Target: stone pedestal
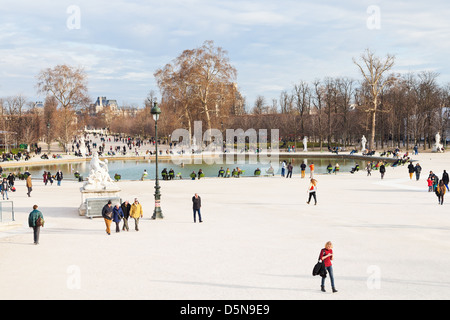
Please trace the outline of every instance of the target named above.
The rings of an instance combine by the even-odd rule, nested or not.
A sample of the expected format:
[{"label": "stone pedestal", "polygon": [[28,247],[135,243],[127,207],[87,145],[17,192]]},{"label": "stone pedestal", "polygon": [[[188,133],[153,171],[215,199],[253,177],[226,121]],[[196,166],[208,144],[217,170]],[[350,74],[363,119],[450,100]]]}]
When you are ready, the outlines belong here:
[{"label": "stone pedestal", "polygon": [[87,200],[90,199],[105,199],[105,205],[106,203],[108,198],[120,198],[120,191],[122,191],[118,188],[109,189],[95,190],[85,190],[84,188],[80,188],[81,196],[81,204],[79,208],[79,212],[80,216],[86,216],[87,206]]}]

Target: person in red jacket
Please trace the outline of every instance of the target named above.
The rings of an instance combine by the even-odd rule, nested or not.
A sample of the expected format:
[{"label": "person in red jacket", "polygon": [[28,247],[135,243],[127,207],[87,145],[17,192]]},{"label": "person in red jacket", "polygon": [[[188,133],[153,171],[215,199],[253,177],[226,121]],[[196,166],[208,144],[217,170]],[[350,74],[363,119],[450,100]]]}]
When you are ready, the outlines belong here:
[{"label": "person in red jacket", "polygon": [[[333,249],[332,251],[333,246],[331,241],[329,241],[325,244],[325,248],[322,249],[320,253],[319,259],[321,259],[325,265],[325,267],[330,277],[331,284],[333,293],[336,293],[337,291],[335,288],[334,278],[332,265],[333,255]],[[325,287],[325,278],[322,278],[321,286],[321,290],[322,292],[326,292]]]},{"label": "person in red jacket", "polygon": [[317,180],[313,179],[311,179],[310,182],[310,184],[308,188],[309,197],[307,203],[308,205],[310,202],[312,197],[314,197],[315,205],[317,205],[317,199],[316,195],[317,187]]}]

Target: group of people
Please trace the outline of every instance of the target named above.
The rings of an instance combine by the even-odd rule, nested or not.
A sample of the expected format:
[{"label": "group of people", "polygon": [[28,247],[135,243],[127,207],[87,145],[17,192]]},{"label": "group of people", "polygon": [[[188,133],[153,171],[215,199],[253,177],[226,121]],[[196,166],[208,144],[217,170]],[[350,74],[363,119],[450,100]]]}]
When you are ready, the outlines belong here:
[{"label": "group of people", "polygon": [[428,187],[428,192],[435,192],[435,193],[438,198],[438,204],[443,205],[444,199],[444,197],[447,191],[449,191],[449,174],[444,170],[443,174],[441,179],[435,174],[431,171],[427,179]]},{"label": "group of people", "polygon": [[4,162],[11,161],[16,160],[14,161],[19,161],[23,160],[28,161],[31,157],[30,153],[26,151],[22,153],[22,152],[19,151],[17,154],[15,154],[11,152],[6,153],[2,153],[2,155],[0,159],[0,161]]},{"label": "group of people", "polygon": [[117,203],[113,206],[111,200],[109,200],[102,210],[102,216],[105,222],[106,226],[106,232],[109,236],[111,233],[111,225],[113,221],[116,225],[116,233],[120,233],[120,223],[123,222],[122,231],[129,231],[129,227],[128,220],[130,217],[134,219],[135,223],[135,231],[139,231],[139,221],[143,216],[143,211],[142,206],[136,197],[131,205],[126,199],[122,204]]},{"label": "group of people", "polygon": [[[245,173],[244,172],[244,171],[238,167],[234,168],[233,169],[231,172],[229,168],[228,167],[225,171],[223,167],[221,167],[218,172],[218,177],[222,177],[227,178],[234,177],[238,178]],[[261,173],[260,169],[258,168],[257,168],[254,173],[256,177],[256,175],[260,175]]]},{"label": "group of people", "polygon": [[337,174],[340,170],[340,166],[339,163],[336,163],[333,169],[333,167],[330,162],[327,167],[327,173],[329,174],[333,173]]},{"label": "group of people", "polygon": [[[107,235],[111,235],[111,224],[114,222],[116,226],[115,232],[118,233],[122,230],[123,231],[129,231],[129,224],[128,222],[129,218],[133,218],[135,222],[135,231],[139,231],[139,222],[142,217],[143,219],[143,208],[136,197],[131,205],[126,199],[122,204],[116,203],[118,204],[113,205],[111,200],[109,200],[102,210],[102,216],[105,222]],[[201,197],[197,193],[192,197],[193,209],[193,219],[196,224],[196,219],[198,215],[199,223],[203,222],[201,215]],[[120,228],[120,223],[123,222],[122,228]]]},{"label": "group of people", "polygon": [[386,171],[386,166],[384,162],[382,161],[379,161],[375,162],[368,162],[366,166],[367,176],[371,176],[372,169],[373,170],[377,170],[380,172],[381,178],[382,179],[384,178]]},{"label": "group of people", "polygon": [[[283,177],[290,178],[292,177],[293,169],[294,168],[291,162],[288,163],[288,162],[284,160],[281,165],[281,176]],[[303,162],[300,166],[301,174],[301,179],[305,178],[307,165]],[[310,179],[313,179],[315,167],[314,162],[310,162],[312,163],[309,165],[310,173]],[[286,175],[286,171],[287,169],[287,173]]]},{"label": "group of people", "polygon": [[415,173],[416,179],[416,181],[419,181],[422,169],[422,168],[419,163],[416,163],[416,165],[413,164],[411,160],[408,166],[408,172],[411,180],[413,177]]},{"label": "group of people", "polygon": [[43,175],[43,179],[44,185],[47,185],[49,181],[52,186],[53,183],[56,179],[58,187],[59,186],[61,186],[61,183],[63,179],[63,174],[61,170],[58,170],[56,174],[54,175],[53,175],[48,171],[44,171]]},{"label": "group of people", "polygon": [[171,180],[175,179],[175,173],[173,169],[171,168],[168,172],[166,168],[165,167],[161,173],[163,181],[164,180]]}]

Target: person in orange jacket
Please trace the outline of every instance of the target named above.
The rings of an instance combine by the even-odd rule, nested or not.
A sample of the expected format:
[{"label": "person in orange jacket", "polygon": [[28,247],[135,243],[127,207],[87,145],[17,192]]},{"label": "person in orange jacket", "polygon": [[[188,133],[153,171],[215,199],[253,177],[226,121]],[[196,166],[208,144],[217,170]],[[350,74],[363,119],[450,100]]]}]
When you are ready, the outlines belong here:
[{"label": "person in orange jacket", "polygon": [[132,205],[131,204],[130,215],[135,221],[135,230],[138,231],[139,231],[139,219],[143,217],[143,211],[142,207],[137,198],[136,197]]}]

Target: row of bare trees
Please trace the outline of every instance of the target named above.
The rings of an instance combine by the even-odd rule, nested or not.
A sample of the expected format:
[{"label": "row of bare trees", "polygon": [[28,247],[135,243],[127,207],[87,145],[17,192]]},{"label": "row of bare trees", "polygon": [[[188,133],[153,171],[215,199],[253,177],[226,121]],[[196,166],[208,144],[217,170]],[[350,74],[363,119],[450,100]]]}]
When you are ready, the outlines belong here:
[{"label": "row of bare trees", "polygon": [[[434,72],[424,72],[399,75],[392,73],[395,57],[388,55],[381,59],[367,49],[359,58],[353,60],[362,77],[360,81],[346,77],[327,77],[310,82],[300,81],[289,90],[282,91],[278,99],[267,101],[263,95],[258,96],[252,108],[248,109],[236,83],[237,71],[230,62],[226,51],[214,45],[213,41],[206,41],[201,47],[183,52],[170,63],[157,70],[155,74],[161,97],[159,103],[163,113],[159,122],[160,135],[167,137],[175,130],[181,128],[187,129],[192,137],[193,121],[203,121],[205,129],[279,129],[283,140],[298,141],[306,136],[321,145],[328,144],[353,145],[359,142],[363,134],[370,137],[369,147],[373,149],[415,144],[423,141],[424,149],[432,146],[436,132],[440,132],[445,139],[449,121],[450,85],[441,86],[438,82],[438,74]],[[37,92],[46,96],[43,110],[39,110],[21,94],[0,99],[3,131],[13,132],[18,143],[32,144],[38,141],[59,141],[66,149],[75,134],[84,126],[107,127],[110,131],[132,136],[153,137],[154,125],[150,110],[157,99],[154,90],[143,101],[144,106],[131,116],[125,113],[114,114],[107,110],[93,116],[89,111],[90,98],[88,92],[87,75],[83,69],[64,65],[60,65],[40,71],[37,77]]]},{"label": "row of bare trees", "polygon": [[355,61],[364,76],[362,81],[341,77],[319,79],[310,83],[302,81],[294,85],[291,91],[282,91],[279,98],[267,103],[263,96],[257,97],[253,107],[248,113],[245,120],[236,118],[231,126],[239,125],[250,128],[257,128],[262,124],[271,128],[279,128],[281,136],[296,141],[302,137],[307,136],[321,144],[339,144],[345,146],[358,143],[363,135],[370,137],[369,148],[405,147],[409,148],[422,142],[424,149],[431,148],[437,131],[446,139],[446,133],[449,126],[450,104],[450,85],[439,85],[437,73],[428,71],[400,75],[387,72],[392,68],[394,59],[391,55],[383,59],[376,58],[370,51],[366,51],[362,57],[363,64]]}]

